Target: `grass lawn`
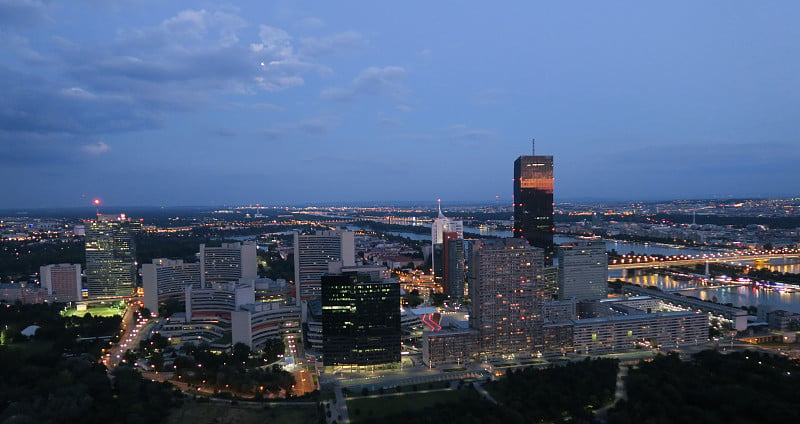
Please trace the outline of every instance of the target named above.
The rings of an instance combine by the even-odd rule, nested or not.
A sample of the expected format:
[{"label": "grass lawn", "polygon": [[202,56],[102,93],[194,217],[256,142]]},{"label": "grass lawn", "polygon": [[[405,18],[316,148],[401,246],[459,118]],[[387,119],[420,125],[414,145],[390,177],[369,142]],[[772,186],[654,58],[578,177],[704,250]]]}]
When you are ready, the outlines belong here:
[{"label": "grass lawn", "polygon": [[15,350],[19,352],[25,357],[36,354],[47,352],[53,348],[53,343],[49,341],[44,341],[33,340],[29,341],[25,341],[17,343],[10,344],[4,345],[12,350]]},{"label": "grass lawn", "polygon": [[462,397],[462,392],[454,390],[452,391],[444,391],[429,393],[415,393],[403,394],[396,396],[388,396],[375,398],[349,399],[347,401],[348,413],[352,423],[356,423],[369,418],[378,418],[399,413],[410,412],[434,405],[437,403],[445,403],[458,401]]},{"label": "grass lawn", "polygon": [[226,402],[215,402],[201,403],[187,399],[182,407],[172,411],[165,421],[168,424],[205,424],[218,423],[241,424],[261,424],[265,423],[276,424],[291,424],[318,423],[318,412],[315,406],[294,405],[270,408],[259,405],[231,405]]},{"label": "grass lawn", "polygon": [[77,309],[72,309],[65,311],[63,315],[67,317],[74,316],[83,317],[86,313],[90,313],[93,316],[109,317],[117,315],[122,315],[123,310],[118,309],[113,307],[105,306],[100,306],[98,307],[91,307],[84,311],[77,311]]}]

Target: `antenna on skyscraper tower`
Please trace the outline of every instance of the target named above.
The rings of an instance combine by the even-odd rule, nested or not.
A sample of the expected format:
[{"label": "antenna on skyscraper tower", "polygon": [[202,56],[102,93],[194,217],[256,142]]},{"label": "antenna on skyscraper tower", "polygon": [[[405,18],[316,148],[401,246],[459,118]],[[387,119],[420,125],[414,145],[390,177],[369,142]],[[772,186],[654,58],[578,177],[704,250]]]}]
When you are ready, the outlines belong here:
[{"label": "antenna on skyscraper tower", "polygon": [[532,138],[531,140],[531,144],[532,150],[531,149],[532,156],[535,156],[535,138]]}]

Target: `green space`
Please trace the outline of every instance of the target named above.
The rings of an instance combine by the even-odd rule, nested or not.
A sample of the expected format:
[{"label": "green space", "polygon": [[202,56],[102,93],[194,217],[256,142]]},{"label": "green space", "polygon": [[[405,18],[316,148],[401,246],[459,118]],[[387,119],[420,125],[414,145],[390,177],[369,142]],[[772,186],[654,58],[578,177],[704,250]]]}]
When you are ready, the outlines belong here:
[{"label": "green space", "polygon": [[[65,423],[80,422],[85,424],[118,423],[160,423],[170,409],[179,406],[183,395],[170,384],[155,382],[142,378],[138,372],[128,367],[118,367],[111,372],[113,378],[109,378],[108,369],[96,360],[108,343],[105,338],[119,333],[121,317],[62,316],[63,304],[0,304],[0,323],[3,323],[0,336],[0,373],[3,377],[0,383],[0,423]],[[30,338],[22,334],[22,330],[34,323],[41,328]]]},{"label": "green space", "polygon": [[373,398],[347,399],[348,412],[352,423],[368,422],[377,419],[396,414],[403,414],[439,404],[458,402],[466,398],[467,390],[450,390],[425,393],[394,394]]},{"label": "green space", "polygon": [[445,389],[450,387],[452,381],[434,381],[436,382],[399,385],[389,389],[385,389],[381,388],[376,390],[368,390],[364,388],[354,391],[349,388],[344,388],[343,391],[346,397],[358,397],[370,395],[381,395],[393,393],[406,392],[410,393],[424,390]]},{"label": "green space", "polygon": [[609,412],[608,418],[610,423],[661,423],[686,422],[713,423],[782,423],[800,422],[800,410],[796,407],[800,402],[800,367],[797,362],[786,357],[750,351],[725,353],[707,350],[693,355],[690,361],[682,361],[677,354],[660,355],[649,362],[640,362],[637,367],[630,370],[626,381],[627,401],[621,400]]},{"label": "green space", "polygon": [[76,316],[79,317],[83,317],[87,312],[93,316],[106,317],[116,316],[120,316],[124,313],[124,309],[120,309],[115,306],[97,306],[95,307],[90,307],[85,311],[79,311],[76,309],[69,309],[64,311],[63,316],[68,317]]},{"label": "green space", "polygon": [[319,423],[319,412],[315,406],[296,405],[273,407],[247,404],[233,405],[228,402],[200,401],[186,401],[180,408],[172,411],[166,420],[166,424],[212,424],[225,423],[248,424],[290,424]]},{"label": "green space", "polygon": [[35,340],[31,340],[29,341],[21,341],[14,343],[3,344],[11,351],[18,353],[21,357],[26,358],[32,356],[45,354],[53,349],[53,341]]}]

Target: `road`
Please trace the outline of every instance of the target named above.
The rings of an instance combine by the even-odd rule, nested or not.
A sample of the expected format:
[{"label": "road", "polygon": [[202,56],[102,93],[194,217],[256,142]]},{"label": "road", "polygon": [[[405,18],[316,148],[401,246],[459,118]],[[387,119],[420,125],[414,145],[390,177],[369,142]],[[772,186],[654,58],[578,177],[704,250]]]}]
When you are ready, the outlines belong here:
[{"label": "road", "polygon": [[139,302],[134,300],[129,302],[123,315],[122,320],[120,338],[118,343],[112,345],[106,352],[103,362],[110,370],[119,365],[122,360],[122,357],[127,349],[135,349],[142,337],[146,332],[150,324],[146,318],[140,318],[137,322],[134,312],[139,308]]},{"label": "road", "polygon": [[305,368],[301,370],[293,373],[296,381],[293,392],[294,396],[301,396],[307,393],[312,392],[317,389],[316,385],[314,382],[313,373]]}]

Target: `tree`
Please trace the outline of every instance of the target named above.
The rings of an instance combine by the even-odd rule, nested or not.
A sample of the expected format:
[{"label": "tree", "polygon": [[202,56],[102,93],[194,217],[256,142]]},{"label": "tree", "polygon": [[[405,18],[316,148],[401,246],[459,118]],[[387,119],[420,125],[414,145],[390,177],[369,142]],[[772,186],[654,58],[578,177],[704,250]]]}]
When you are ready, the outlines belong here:
[{"label": "tree", "polygon": [[245,363],[249,357],[250,353],[250,347],[244,343],[238,342],[232,348],[233,359],[237,361],[237,364]]}]

